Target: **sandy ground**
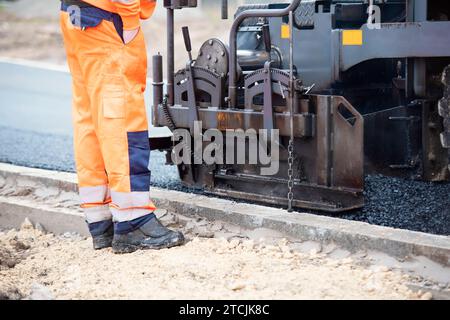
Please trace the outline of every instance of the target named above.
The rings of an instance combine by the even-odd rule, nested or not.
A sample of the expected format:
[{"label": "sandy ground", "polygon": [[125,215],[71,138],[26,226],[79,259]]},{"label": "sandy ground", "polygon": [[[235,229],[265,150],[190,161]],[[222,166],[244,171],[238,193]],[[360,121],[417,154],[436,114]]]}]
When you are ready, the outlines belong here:
[{"label": "sandy ground", "polygon": [[[25,222],[19,231],[13,230],[0,232],[0,299],[175,299],[432,299],[431,293],[413,292],[405,285],[411,279],[408,275],[382,267],[371,267],[349,258],[334,259],[324,253],[317,253],[315,249],[305,252],[293,249],[293,243],[283,238],[270,244],[262,239],[258,241],[240,239],[236,237],[209,238],[214,235],[200,231],[197,223],[195,232],[189,224],[183,227],[190,240],[185,246],[162,251],[141,251],[126,255],[114,255],[110,249],[95,251],[91,249],[91,240],[68,234],[61,236],[46,234],[39,226],[35,228],[30,222]],[[223,226],[216,223],[211,227],[217,231],[223,230]]]}]

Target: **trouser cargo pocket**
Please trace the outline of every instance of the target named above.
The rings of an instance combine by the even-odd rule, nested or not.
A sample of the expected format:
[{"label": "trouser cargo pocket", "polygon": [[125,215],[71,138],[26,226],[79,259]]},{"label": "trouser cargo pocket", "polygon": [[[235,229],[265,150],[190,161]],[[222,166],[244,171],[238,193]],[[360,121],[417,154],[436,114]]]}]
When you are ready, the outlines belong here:
[{"label": "trouser cargo pocket", "polygon": [[109,119],[122,119],[126,117],[126,103],[125,94],[123,86],[119,85],[105,85],[103,89],[102,101],[103,107],[103,117]]}]

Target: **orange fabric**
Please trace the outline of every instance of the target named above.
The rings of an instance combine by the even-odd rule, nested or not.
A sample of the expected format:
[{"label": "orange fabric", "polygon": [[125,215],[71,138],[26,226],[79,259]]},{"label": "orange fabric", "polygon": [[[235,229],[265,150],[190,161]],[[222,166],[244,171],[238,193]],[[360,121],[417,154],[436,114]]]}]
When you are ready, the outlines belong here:
[{"label": "orange fabric", "polygon": [[[75,156],[79,187],[96,187],[106,185],[113,191],[127,194],[133,206],[148,208],[150,197],[133,196],[130,183],[130,164],[127,133],[149,130],[144,100],[144,92],[146,87],[147,65],[147,58],[145,42],[142,30],[131,43],[124,45],[112,22],[103,21],[96,27],[83,30],[73,26],[66,12],[61,12],[60,22],[67,54],[67,58],[73,81],[73,112]],[[125,210],[134,208],[119,208]]]},{"label": "orange fabric", "polygon": [[133,207],[124,209],[119,207],[119,206],[114,204],[110,204],[110,208],[111,207],[118,210],[122,210],[139,209],[147,209],[151,211],[157,210],[156,209],[156,207],[152,202],[146,206]]},{"label": "orange fabric", "polygon": [[85,203],[81,204],[81,208],[85,209],[86,208],[92,208],[99,207],[111,204],[112,199],[108,199],[108,200],[102,203]]},{"label": "orange fabric", "polygon": [[121,16],[123,23],[123,30],[130,30],[138,28],[140,25],[140,19],[147,19],[151,17],[156,7],[156,0],[82,0],[85,2],[102,9],[111,12],[119,14]]}]

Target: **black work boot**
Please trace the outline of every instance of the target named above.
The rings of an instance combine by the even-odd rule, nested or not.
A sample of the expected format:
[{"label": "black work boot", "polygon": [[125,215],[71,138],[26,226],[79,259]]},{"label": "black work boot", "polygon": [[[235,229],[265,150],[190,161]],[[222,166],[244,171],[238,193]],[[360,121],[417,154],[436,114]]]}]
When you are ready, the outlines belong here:
[{"label": "black work boot", "polygon": [[93,242],[93,246],[95,250],[98,250],[110,247],[112,246],[113,237],[114,233],[114,223],[110,220],[102,221],[94,223],[88,224],[89,229],[92,236]]},{"label": "black work boot", "polygon": [[184,243],[185,239],[182,233],[177,231],[173,231],[163,226],[157,218],[153,214],[149,216],[143,224],[131,231],[124,233],[121,232],[116,228],[114,235],[112,246],[114,253],[130,253],[140,249],[153,249],[157,250],[181,245]]}]

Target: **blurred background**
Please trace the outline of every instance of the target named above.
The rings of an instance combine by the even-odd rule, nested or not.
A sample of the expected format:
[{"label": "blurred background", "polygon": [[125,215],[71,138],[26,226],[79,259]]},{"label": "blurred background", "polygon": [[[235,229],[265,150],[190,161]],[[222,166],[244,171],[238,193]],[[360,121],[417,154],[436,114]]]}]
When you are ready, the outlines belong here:
[{"label": "blurred background", "polygon": [[[0,56],[5,56],[44,61],[61,64],[65,64],[65,56],[59,29],[58,17],[60,0],[0,0]],[[180,31],[182,26],[186,25],[190,26],[194,52],[196,52],[204,41],[211,37],[216,37],[228,43],[228,34],[234,12],[238,5],[246,3],[261,3],[270,2],[266,0],[229,0],[229,20],[220,20],[221,0],[198,0],[198,8],[181,10],[176,12],[176,30]],[[166,47],[165,18],[165,11],[162,0],[158,0],[158,7],[153,18],[142,23],[147,40],[149,55],[160,52],[165,56]],[[176,50],[176,69],[184,67],[186,56],[184,50]],[[175,35],[176,47],[183,48],[181,32]],[[281,0],[277,2],[287,2]]]}]

